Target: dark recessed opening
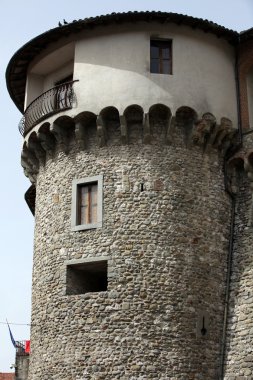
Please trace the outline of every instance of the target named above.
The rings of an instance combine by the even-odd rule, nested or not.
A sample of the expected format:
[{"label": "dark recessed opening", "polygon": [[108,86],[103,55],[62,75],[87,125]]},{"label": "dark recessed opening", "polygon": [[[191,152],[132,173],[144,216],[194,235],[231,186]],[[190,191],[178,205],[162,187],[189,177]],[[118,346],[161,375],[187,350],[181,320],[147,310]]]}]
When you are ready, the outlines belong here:
[{"label": "dark recessed opening", "polygon": [[71,295],[82,294],[89,292],[99,292],[107,290],[107,261],[100,261],[96,262],[92,262],[72,265],[67,266],[66,292],[67,295]]},{"label": "dark recessed opening", "polygon": [[207,330],[205,326],[205,318],[203,315],[202,320],[202,324],[201,333],[204,337],[206,335],[207,331]]},{"label": "dark recessed opening", "polygon": [[172,74],[172,41],[170,40],[161,39],[159,40],[151,39],[150,44],[150,72],[152,73],[167,74]]}]

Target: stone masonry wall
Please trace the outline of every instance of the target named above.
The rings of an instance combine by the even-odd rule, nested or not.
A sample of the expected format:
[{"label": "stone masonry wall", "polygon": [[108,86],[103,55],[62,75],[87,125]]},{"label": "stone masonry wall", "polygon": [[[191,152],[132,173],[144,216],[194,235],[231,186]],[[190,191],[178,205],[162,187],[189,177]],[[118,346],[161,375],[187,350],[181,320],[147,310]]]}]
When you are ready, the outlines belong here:
[{"label": "stone masonry wall", "polygon": [[[230,217],[230,200],[224,190],[222,160],[214,148],[204,154],[202,147],[185,145],[179,130],[172,145],[161,144],[155,137],[151,145],[144,145],[136,138],[128,145],[120,145],[117,133],[108,140],[108,145],[100,148],[95,144],[96,132],[91,129],[89,133],[89,145],[81,151],[73,141],[69,153],[65,154],[59,144],[53,157],[47,156],[45,167],[41,166],[37,178],[36,216],[33,279],[31,348],[29,380],[111,379],[115,380],[154,379],[184,380],[188,379],[217,380],[220,362],[221,338],[224,308],[224,300]],[[71,202],[72,180],[103,174],[103,228],[75,232],[71,231]],[[66,295],[66,261],[98,257],[108,258],[108,291],[75,295]]]},{"label": "stone masonry wall", "polygon": [[[252,233],[253,229],[252,220],[252,184],[244,171],[240,173],[240,179],[238,191],[236,198],[234,241],[233,260],[231,278],[227,336],[226,346],[225,375],[224,380],[251,380],[253,377],[253,349],[252,345],[253,337],[253,293],[252,289],[253,283],[252,277],[253,273],[253,259],[252,255],[253,239]],[[249,152],[252,148],[253,139],[251,134],[244,136],[243,143],[243,148],[245,152]]]}]

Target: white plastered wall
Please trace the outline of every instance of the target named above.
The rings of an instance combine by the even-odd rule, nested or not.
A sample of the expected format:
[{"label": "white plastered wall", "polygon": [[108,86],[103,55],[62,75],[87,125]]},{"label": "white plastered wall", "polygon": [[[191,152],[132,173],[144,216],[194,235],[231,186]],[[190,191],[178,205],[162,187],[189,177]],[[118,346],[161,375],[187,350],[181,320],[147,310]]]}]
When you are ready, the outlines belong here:
[{"label": "white plastered wall", "polygon": [[[140,23],[101,27],[81,33],[72,38],[78,38],[75,44],[74,71],[74,79],[80,80],[74,85],[77,99],[77,108],[68,111],[70,115],[85,111],[90,111],[97,114],[106,106],[116,106],[121,114],[127,106],[133,104],[140,104],[146,113],[150,106],[156,103],[163,103],[170,107],[173,113],[181,106],[188,106],[194,108],[200,115],[205,112],[212,112],[218,119],[224,116],[232,119],[233,123],[237,123],[236,89],[234,69],[234,49],[228,42],[209,33],[205,33],[201,30],[173,24],[164,25],[153,23]],[[173,40],[173,75],[150,74],[150,38],[168,38]],[[44,91],[50,87],[49,85],[60,72],[59,68],[53,73],[48,73],[44,83]],[[60,70],[64,71],[63,65]]]},{"label": "white plastered wall", "polygon": [[26,86],[25,103],[24,110],[34,100],[43,93],[55,86],[56,82],[68,76],[73,73],[74,59],[74,42],[70,42],[62,46],[58,46],[54,50],[49,52],[33,62],[31,64],[28,71]]},{"label": "white plastered wall", "polygon": [[[105,33],[89,38],[84,38],[76,42],[74,74],[79,81],[76,86],[79,107],[98,113],[104,106],[115,105],[121,113],[129,104],[140,104],[146,112],[151,105],[159,102],[168,105],[174,113],[177,108],[183,105],[192,107],[200,113],[210,111],[219,118],[223,116],[230,117],[236,123],[237,119],[235,78],[234,71],[234,52],[232,47],[225,41],[209,34],[183,26],[152,24],[144,24],[133,29],[132,25],[115,35],[108,27]],[[173,40],[173,75],[150,74],[150,39],[152,38],[168,38]]]}]

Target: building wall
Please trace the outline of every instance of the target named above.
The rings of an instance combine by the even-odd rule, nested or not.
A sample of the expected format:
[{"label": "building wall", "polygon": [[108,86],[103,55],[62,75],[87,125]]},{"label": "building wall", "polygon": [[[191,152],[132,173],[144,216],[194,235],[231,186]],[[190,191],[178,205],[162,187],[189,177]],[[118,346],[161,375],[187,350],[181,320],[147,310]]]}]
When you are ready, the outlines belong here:
[{"label": "building wall", "polygon": [[225,380],[250,380],[253,375],[253,351],[252,347],[253,333],[253,323],[252,325],[253,311],[252,275],[253,267],[252,252],[253,240],[252,236],[253,224],[253,209],[252,186],[252,164],[247,157],[251,157],[253,138],[252,140],[252,133],[243,137],[243,149],[245,153],[245,167],[246,171],[241,171],[239,175],[238,190],[235,199],[235,216],[233,258],[231,275],[229,307],[227,333],[226,345],[225,368]]},{"label": "building wall", "polygon": [[[69,135],[70,143],[68,154],[63,153],[63,144],[57,144],[54,155],[47,154],[45,166],[40,166],[36,184],[37,188],[32,303],[31,351],[29,380],[42,380],[46,378],[67,379],[166,379],[177,380],[194,379],[217,380],[220,363],[221,337],[223,322],[225,285],[231,203],[224,190],[223,159],[212,146],[203,154],[203,148],[186,141],[185,129],[179,123],[175,130],[173,143],[166,146],[164,138],[164,126],[158,122],[154,124],[151,145],[144,145],[142,141],[142,125],[134,122],[129,126],[129,145],[120,145],[120,127],[111,122],[107,126],[107,145],[99,148],[97,144],[96,125],[88,124],[86,131],[86,147],[81,151],[75,139]],[[71,231],[71,207],[72,179],[103,175],[103,228],[75,232]],[[66,261],[99,258],[108,258],[108,291],[78,295],[66,295]],[[203,316],[205,320],[206,335],[201,334]]]},{"label": "building wall", "polygon": [[26,380],[28,379],[29,361],[29,355],[16,355],[16,363],[15,376],[15,380]]},{"label": "building wall", "polygon": [[[223,116],[231,118],[233,122],[237,123],[237,110],[236,101],[234,48],[225,41],[209,33],[174,24],[164,25],[153,23],[139,23],[116,26],[98,27],[92,31],[87,31],[74,36],[76,40],[75,49],[69,40],[66,41],[66,56],[64,56],[64,47],[55,46],[55,53],[52,52],[53,46],[48,49],[48,57],[44,51],[42,58],[30,66],[29,73],[43,75],[46,83],[50,82],[52,86],[59,77],[57,70],[63,70],[56,58],[59,54],[61,63],[65,63],[74,58],[74,79],[80,80],[74,85],[78,101],[74,112],[87,109],[97,114],[101,109],[110,105],[116,106],[121,113],[130,104],[140,104],[146,112],[152,104],[159,102],[167,105],[174,111],[182,105],[182,98],[184,105],[197,109],[200,114],[209,111],[216,115],[218,119]],[[167,38],[173,40],[173,75],[150,74],[150,38]],[[53,66],[49,73],[50,65]]]},{"label": "building wall", "polygon": [[243,134],[242,145],[237,155],[243,157],[245,171],[240,173],[238,191],[235,198],[236,205],[235,214],[235,224],[233,256],[231,276],[230,293],[227,333],[225,364],[225,380],[238,380],[236,379],[248,380],[252,378],[253,374],[253,358],[252,341],[253,337],[252,320],[253,315],[252,278],[252,244],[253,208],[252,187],[253,172],[252,147],[253,139],[251,131],[246,129],[252,129],[252,90],[253,86],[252,77],[253,57],[252,59],[253,45],[252,40],[248,40],[240,45],[239,54],[239,75],[240,93],[241,121]]},{"label": "building wall", "polygon": [[[228,115],[236,123],[236,97],[234,75],[234,63],[233,48],[223,40],[219,40],[215,36],[199,31],[194,31],[188,27],[172,25],[161,27],[161,25],[152,24],[136,27],[127,27],[117,34],[104,31],[93,38],[80,39],[76,44],[75,57],[75,78],[81,80],[76,86],[77,95],[80,100],[80,107],[84,106],[96,113],[100,109],[111,104],[115,105],[121,112],[128,104],[141,104],[146,112],[152,104],[159,102],[168,105],[174,112],[182,103],[182,98],[185,105],[196,109],[201,113],[209,111],[215,114],[217,118]],[[173,75],[150,74],[150,37],[173,39]]]},{"label": "building wall", "polygon": [[239,50],[239,57],[238,61],[239,71],[240,103],[241,109],[241,120],[243,129],[253,128],[251,123],[252,119],[252,82],[253,52],[253,43],[252,39],[245,42],[241,43]]},{"label": "building wall", "polygon": [[[49,117],[26,135],[22,155],[22,163],[26,174],[36,186],[36,216],[33,278],[32,345],[29,380],[60,379],[165,379],[176,380],[195,379],[218,380],[222,362],[225,297],[230,226],[231,203],[224,186],[224,157],[235,135],[231,122],[236,126],[238,118],[234,47],[213,35],[183,26],[150,23],[100,27],[71,37],[50,47],[30,65],[27,84],[27,102],[52,86],[73,69],[75,97],[74,108],[56,116]],[[249,360],[251,335],[248,320],[251,316],[245,305],[251,302],[250,286],[250,234],[245,223],[250,191],[245,176],[236,202],[235,247],[231,281],[231,302],[229,310],[225,365],[226,380],[251,377],[252,369]],[[71,228],[72,180],[103,175],[103,216],[101,228],[75,231]],[[74,276],[67,292],[67,264],[107,259],[108,269],[108,291],[75,295],[68,294],[84,285],[82,279],[76,285]],[[173,75],[150,74],[150,38],[167,38],[173,41]],[[249,66],[244,70],[243,59],[239,59],[240,92],[243,127],[247,126],[251,81],[247,78]],[[185,106],[182,113],[187,116],[190,110],[195,117],[178,121],[180,106]],[[165,105],[170,107],[169,114],[164,118]],[[135,105],[130,113],[128,105]],[[154,105],[159,108],[152,115]]]}]

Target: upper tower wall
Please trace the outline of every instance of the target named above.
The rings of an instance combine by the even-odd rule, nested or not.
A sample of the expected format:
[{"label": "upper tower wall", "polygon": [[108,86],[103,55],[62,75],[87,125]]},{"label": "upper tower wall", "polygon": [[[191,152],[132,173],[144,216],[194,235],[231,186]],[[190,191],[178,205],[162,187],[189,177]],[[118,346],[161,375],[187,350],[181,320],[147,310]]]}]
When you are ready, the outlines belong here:
[{"label": "upper tower wall", "polygon": [[[235,50],[233,45],[237,43],[238,34],[210,22],[172,13],[147,12],[125,14],[114,14],[91,19],[77,21],[49,31],[29,42],[16,53],[11,60],[7,69],[7,83],[9,91],[18,108],[26,113],[32,102],[51,88],[68,81],[76,80],[74,85],[75,101],[64,108],[59,103],[59,91],[54,92],[50,101],[51,112],[40,111],[43,119],[50,117],[58,106],[57,112],[65,111],[71,117],[85,110],[98,114],[101,109],[110,106],[115,106],[121,114],[129,104],[139,104],[147,113],[150,106],[159,102],[169,107],[173,113],[183,104],[194,109],[200,114],[211,111],[217,118],[228,117],[235,125],[237,121],[235,66]],[[62,95],[69,99],[69,93],[64,89]],[[44,99],[40,99],[39,107],[44,108]],[[41,121],[37,120],[28,129]]]},{"label": "upper tower wall", "polygon": [[[76,91],[78,102],[78,108],[82,109],[86,108],[97,114],[101,108],[111,105],[115,105],[121,114],[128,104],[140,104],[146,113],[150,106],[159,101],[169,106],[173,112],[183,104],[196,109],[200,114],[209,110],[219,118],[223,116],[229,116],[235,123],[237,119],[236,110],[236,94],[234,68],[234,57],[233,48],[225,41],[204,32],[192,30],[188,27],[173,25],[161,25],[154,23],[152,24],[126,25],[122,27],[99,28],[95,35],[90,33],[87,37],[79,39],[76,43],[74,70],[74,78],[80,80],[76,85]],[[172,74],[167,74],[150,73],[150,43],[151,39],[172,40]]]}]

